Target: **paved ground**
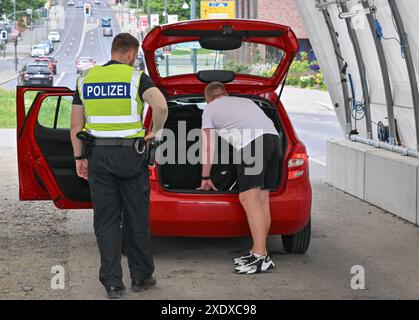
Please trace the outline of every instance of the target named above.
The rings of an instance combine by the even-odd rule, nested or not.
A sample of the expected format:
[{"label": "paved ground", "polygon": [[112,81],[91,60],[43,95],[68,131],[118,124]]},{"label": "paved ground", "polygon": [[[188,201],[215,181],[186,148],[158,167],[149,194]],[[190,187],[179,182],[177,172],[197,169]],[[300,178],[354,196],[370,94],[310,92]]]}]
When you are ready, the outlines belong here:
[{"label": "paved ground", "polygon": [[[200,239],[153,237],[153,242],[158,288],[142,294],[127,293],[126,299],[342,299],[418,299],[419,293],[418,254],[419,229],[385,212],[326,185],[321,177],[325,173],[322,166],[312,164],[313,201],[313,236],[310,249],[306,255],[290,255],[284,253],[279,237],[271,237],[268,243],[278,268],[271,273],[258,276],[241,276],[233,274],[230,259],[249,246],[249,238],[227,239]],[[1,147],[0,160],[3,165],[0,170],[0,192],[2,200],[0,206],[0,299],[57,299],[61,298],[92,299],[104,299],[104,293],[97,279],[97,270],[99,258],[92,226],[92,215],[90,210],[68,211],[57,210],[50,202],[19,202],[17,198],[17,185],[15,148]],[[351,275],[350,270],[353,265],[363,265],[366,273],[366,290],[352,290],[350,286]],[[62,265],[66,271],[66,289],[53,291],[50,286],[51,268],[56,265]],[[124,257],[125,282],[129,282],[127,263]]]}]

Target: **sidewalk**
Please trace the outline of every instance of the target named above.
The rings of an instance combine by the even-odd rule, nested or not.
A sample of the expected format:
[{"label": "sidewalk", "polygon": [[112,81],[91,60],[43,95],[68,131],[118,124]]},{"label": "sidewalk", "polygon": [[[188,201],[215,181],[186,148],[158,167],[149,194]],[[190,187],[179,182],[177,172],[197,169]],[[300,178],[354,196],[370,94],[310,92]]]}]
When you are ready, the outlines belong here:
[{"label": "sidewalk", "polygon": [[[335,114],[333,104],[327,91],[323,91],[312,89],[306,89],[289,86],[285,86],[281,99],[287,112],[306,113]],[[280,87],[276,90],[279,94]]]},{"label": "sidewalk", "polygon": [[[26,57],[30,56],[31,49],[31,45],[34,45],[43,40],[47,40],[47,29],[46,25],[34,25],[34,29],[32,31],[28,30],[22,33],[22,35],[18,42],[18,58]],[[14,45],[13,40],[9,40],[6,46],[6,59],[14,59]],[[2,52],[0,55],[0,61],[5,59]]]},{"label": "sidewalk", "polygon": [[[43,40],[47,39],[47,29],[46,25],[34,25],[34,29],[31,31],[28,30],[24,32],[18,42],[17,51],[17,55],[19,63],[18,66],[18,72],[26,62],[28,60],[31,58],[31,46]],[[9,40],[8,44],[6,46],[6,57],[4,57],[4,53],[0,51],[0,85],[10,81],[17,77],[18,73],[14,71],[15,66],[14,65],[14,51],[15,49],[13,40]]]}]

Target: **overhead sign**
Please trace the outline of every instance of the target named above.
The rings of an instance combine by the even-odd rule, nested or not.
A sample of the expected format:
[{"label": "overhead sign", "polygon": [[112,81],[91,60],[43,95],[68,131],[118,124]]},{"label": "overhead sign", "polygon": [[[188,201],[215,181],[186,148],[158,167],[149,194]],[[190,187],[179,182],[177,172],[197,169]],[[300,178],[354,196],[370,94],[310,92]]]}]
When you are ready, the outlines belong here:
[{"label": "overhead sign", "polygon": [[201,19],[235,19],[235,0],[201,0]]},{"label": "overhead sign", "polygon": [[159,14],[151,14],[150,17],[150,24],[152,27],[157,26],[160,24],[159,21]]}]

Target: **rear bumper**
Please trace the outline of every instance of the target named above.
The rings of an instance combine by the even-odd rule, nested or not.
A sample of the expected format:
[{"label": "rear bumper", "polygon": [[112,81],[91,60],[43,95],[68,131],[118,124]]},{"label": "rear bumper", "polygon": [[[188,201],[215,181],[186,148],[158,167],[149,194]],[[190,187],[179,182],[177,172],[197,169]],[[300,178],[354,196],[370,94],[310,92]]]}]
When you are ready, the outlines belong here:
[{"label": "rear bumper", "polygon": [[[170,236],[203,237],[235,237],[251,235],[244,210],[242,208],[237,195],[217,195],[179,194],[157,191],[158,187],[153,181],[151,191],[151,199],[150,212],[151,230],[153,235]],[[298,233],[307,223],[311,214],[311,208],[312,194],[310,182],[307,180],[303,182],[299,181],[289,182],[285,192],[279,195],[272,194],[270,200],[272,221],[270,234],[275,235]]]},{"label": "rear bumper", "polygon": [[51,80],[31,80],[27,81],[23,81],[22,84],[24,86],[51,86],[53,85],[53,81]]}]

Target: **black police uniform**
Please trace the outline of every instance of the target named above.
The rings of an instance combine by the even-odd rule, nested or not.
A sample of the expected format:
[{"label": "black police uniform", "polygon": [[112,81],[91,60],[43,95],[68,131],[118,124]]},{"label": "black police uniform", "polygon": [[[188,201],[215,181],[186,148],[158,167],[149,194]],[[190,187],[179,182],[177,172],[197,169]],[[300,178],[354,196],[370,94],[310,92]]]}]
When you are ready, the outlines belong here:
[{"label": "black police uniform", "polygon": [[[124,235],[127,242],[127,257],[132,280],[141,281],[150,278],[154,270],[154,265],[151,250],[149,224],[149,195],[150,189],[148,165],[141,155],[136,152],[132,146],[102,146],[98,145],[92,147],[88,160],[88,178],[94,213],[94,228],[101,259],[99,278],[101,282],[106,288],[115,287],[123,287],[122,278],[121,255],[121,216],[123,212],[123,221]],[[147,89],[154,87],[153,82],[144,72],[141,77],[139,92],[140,98]],[[73,104],[83,105],[77,89],[73,98]],[[103,66],[120,63],[116,61],[110,61]]]}]

